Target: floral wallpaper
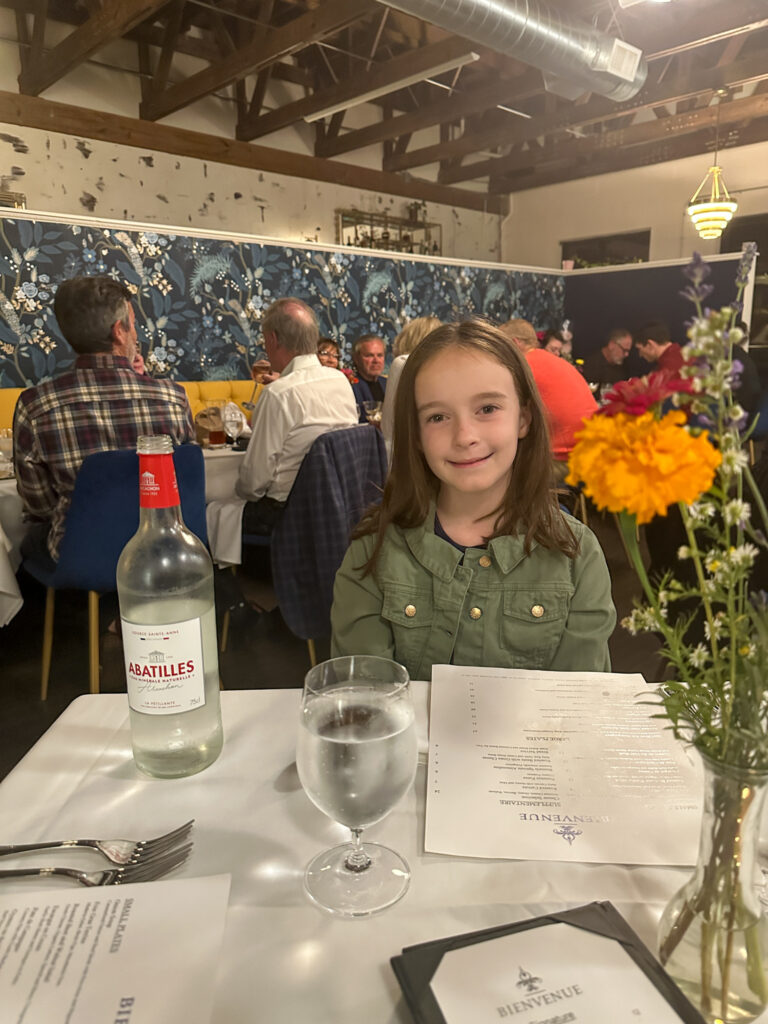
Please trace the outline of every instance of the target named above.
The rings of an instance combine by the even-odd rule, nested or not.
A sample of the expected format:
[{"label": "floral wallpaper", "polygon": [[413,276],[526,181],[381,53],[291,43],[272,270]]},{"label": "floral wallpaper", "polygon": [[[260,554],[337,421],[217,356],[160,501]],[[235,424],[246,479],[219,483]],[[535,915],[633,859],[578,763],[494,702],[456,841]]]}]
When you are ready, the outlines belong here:
[{"label": "floral wallpaper", "polygon": [[499,322],[522,315],[540,329],[558,324],[563,319],[564,283],[561,275],[471,265],[435,263],[348,251],[239,241],[155,231],[48,222],[17,216],[0,216],[0,387],[28,386],[60,373],[71,365],[75,355],[60,334],[51,305],[58,281],[75,276],[107,274],[126,283],[135,296],[137,331],[148,371],[155,376],[181,380],[247,379],[251,362],[266,355],[261,346],[260,323],[264,310],[278,297],[292,294],[305,300],[316,312],[322,333],[336,338],[348,363],[352,343],[361,333],[378,332],[389,345],[407,320],[429,314],[447,321],[479,314]]}]

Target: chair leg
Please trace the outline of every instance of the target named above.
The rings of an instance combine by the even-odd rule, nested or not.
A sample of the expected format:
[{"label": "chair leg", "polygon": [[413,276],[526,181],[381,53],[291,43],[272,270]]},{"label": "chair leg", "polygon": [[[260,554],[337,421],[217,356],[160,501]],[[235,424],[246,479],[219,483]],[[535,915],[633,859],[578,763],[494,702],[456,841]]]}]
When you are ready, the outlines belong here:
[{"label": "chair leg", "polygon": [[89,656],[90,678],[90,693],[95,694],[99,693],[99,678],[100,674],[99,657],[99,594],[95,591],[89,591],[88,596],[89,622]]},{"label": "chair leg", "polygon": [[317,663],[315,645],[313,639],[308,639],[307,642],[310,661],[311,667],[315,667]]},{"label": "chair leg", "polygon": [[227,645],[230,620],[230,612],[228,608],[223,615],[220,648],[220,652],[221,654],[225,653]]},{"label": "chair leg", "polygon": [[578,494],[578,503],[581,521],[586,526],[588,526],[587,504],[584,492],[581,489]]},{"label": "chair leg", "polygon": [[51,661],[55,603],[55,590],[47,587],[45,610],[41,678],[41,701],[47,700],[48,686]]}]

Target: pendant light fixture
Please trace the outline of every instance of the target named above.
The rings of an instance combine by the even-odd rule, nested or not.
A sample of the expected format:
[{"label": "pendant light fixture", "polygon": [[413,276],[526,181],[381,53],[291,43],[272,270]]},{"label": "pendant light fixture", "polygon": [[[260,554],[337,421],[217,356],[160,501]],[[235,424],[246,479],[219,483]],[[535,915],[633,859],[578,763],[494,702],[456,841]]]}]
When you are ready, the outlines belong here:
[{"label": "pendant light fixture", "polygon": [[719,142],[720,103],[727,93],[724,89],[715,93],[718,100],[716,125],[715,160],[689,202],[687,212],[700,237],[704,239],[718,238],[738,208],[737,202],[731,198],[722,176],[722,170],[717,162]]}]

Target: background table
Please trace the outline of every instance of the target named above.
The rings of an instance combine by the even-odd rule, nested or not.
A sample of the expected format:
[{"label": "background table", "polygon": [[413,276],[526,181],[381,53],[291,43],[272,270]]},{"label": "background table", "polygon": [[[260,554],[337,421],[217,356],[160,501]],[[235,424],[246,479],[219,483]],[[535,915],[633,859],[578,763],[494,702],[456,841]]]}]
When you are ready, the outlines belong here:
[{"label": "background table", "polygon": [[245,452],[227,447],[220,449],[203,449],[205,472],[205,495],[206,503],[215,500],[226,500],[235,498],[235,485],[237,481],[240,467]]},{"label": "background table", "polygon": [[0,480],[0,627],[6,625],[20,609],[23,602],[15,576],[16,571],[21,561],[20,545],[28,526],[22,521],[23,507],[21,499],[18,493],[15,478]]},{"label": "background table", "polygon": [[[189,779],[162,781],[142,777],[132,762],[125,695],[82,696],[75,701],[0,786],[0,818],[4,843],[75,837],[150,837],[195,817],[193,857],[178,874],[193,876],[231,872],[232,886],[224,943],[219,964],[213,1024],[285,1024],[293,1022],[324,1024],[410,1022],[410,1017],[388,962],[403,946],[579,905],[597,899],[610,899],[651,947],[662,906],[690,872],[678,869],[568,863],[468,860],[423,853],[425,765],[420,764],[415,787],[396,810],[366,834],[404,854],[414,872],[409,893],[398,905],[373,918],[350,921],[333,918],[308,903],[301,888],[304,866],[316,852],[347,839],[347,832],[316,809],[301,790],[294,763],[299,694],[296,690],[222,692],[226,746],[216,764]],[[415,684],[422,745],[426,736],[427,684]],[[82,850],[57,854],[59,864],[94,864],[94,856]],[[53,883],[26,880],[5,883],[0,895],[21,885],[50,887]],[[32,861],[37,865],[52,859],[50,853]]]}]

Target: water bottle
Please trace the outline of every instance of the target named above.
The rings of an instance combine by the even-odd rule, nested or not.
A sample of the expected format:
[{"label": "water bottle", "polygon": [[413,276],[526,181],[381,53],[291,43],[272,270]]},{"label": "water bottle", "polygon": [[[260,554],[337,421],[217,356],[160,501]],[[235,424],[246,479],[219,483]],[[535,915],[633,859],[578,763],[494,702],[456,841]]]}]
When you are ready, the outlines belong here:
[{"label": "water bottle", "polygon": [[183,523],[174,465],[172,440],[167,435],[138,437],[140,512],[139,529],[123,549],[116,569],[134,761],[148,775],[164,778],[187,776],[203,770],[217,758],[223,743],[219,695],[219,683],[212,561],[205,546]]}]

